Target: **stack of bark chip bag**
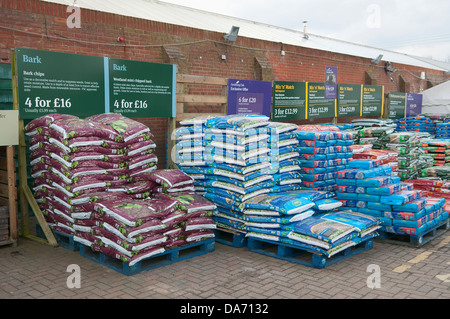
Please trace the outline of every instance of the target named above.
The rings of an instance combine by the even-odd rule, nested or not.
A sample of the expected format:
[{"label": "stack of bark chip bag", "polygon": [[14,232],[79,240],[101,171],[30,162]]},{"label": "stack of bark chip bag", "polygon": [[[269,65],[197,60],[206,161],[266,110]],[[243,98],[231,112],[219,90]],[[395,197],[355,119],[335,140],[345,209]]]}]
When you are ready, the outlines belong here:
[{"label": "stack of bark chip bag", "polygon": [[[31,121],[25,128],[26,135],[30,136],[30,151],[31,171],[33,179],[33,189],[37,200],[51,227],[58,231],[73,234],[77,224],[76,219],[84,220],[89,218],[92,209],[91,198],[100,197],[110,188],[121,187],[129,183],[128,166],[126,152],[126,146],[123,135],[110,126],[87,119],[80,119],[74,116],[54,114],[42,117]],[[109,194],[116,197],[124,195],[124,193]],[[151,188],[145,188],[141,184],[143,193]]]},{"label": "stack of bark chip bag", "polygon": [[147,126],[117,114],[102,114],[83,119],[68,115],[54,114],[33,120],[25,128],[26,133],[30,138],[31,159],[34,195],[50,227],[54,230],[72,235],[75,241],[132,265],[143,259],[163,252],[168,249],[214,236],[210,230],[216,226],[211,217],[215,205],[203,198],[195,197],[193,179],[179,170],[157,170],[157,159],[153,152],[156,146],[152,139],[153,135]]},{"label": "stack of bark chip bag", "polygon": [[200,145],[201,157],[195,157],[193,162],[184,157],[177,161],[180,170],[192,176],[195,180],[196,191],[198,191],[217,206],[215,217],[218,228],[226,228],[238,231],[245,232],[245,227],[242,219],[236,217],[243,209],[241,204],[247,200],[258,195],[271,192],[275,183],[273,175],[269,145],[269,118],[265,116],[234,115],[204,119],[199,125],[189,125],[198,122],[195,118],[191,123],[186,123],[179,130],[195,131],[198,137],[190,139],[183,134],[178,134],[179,138],[176,147],[178,153],[184,152],[184,148],[190,145]]}]

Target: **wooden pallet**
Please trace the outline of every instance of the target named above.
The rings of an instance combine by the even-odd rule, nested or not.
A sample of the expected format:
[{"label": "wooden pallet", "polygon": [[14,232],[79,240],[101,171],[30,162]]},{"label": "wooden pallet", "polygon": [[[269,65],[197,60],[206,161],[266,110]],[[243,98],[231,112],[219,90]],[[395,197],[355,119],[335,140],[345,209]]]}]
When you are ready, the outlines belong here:
[{"label": "wooden pallet", "polygon": [[440,236],[447,231],[450,227],[450,218],[449,218],[439,223],[425,231],[419,234],[415,235],[398,234],[385,231],[379,231],[380,236],[377,239],[381,241],[393,244],[410,246],[413,247],[420,247],[426,244],[436,238]]},{"label": "wooden pallet", "polygon": [[234,247],[239,248],[245,247],[247,244],[247,239],[244,233],[239,232],[227,229],[219,228],[215,228],[217,229],[214,229],[215,238],[216,242],[230,246]]},{"label": "wooden pallet", "polygon": [[302,245],[295,245],[276,242],[263,239],[249,237],[247,246],[250,251],[281,259],[319,269],[327,267],[338,262],[349,258],[371,249],[373,246],[373,238],[368,239],[352,247],[350,247],[328,258],[325,254],[313,250],[315,249],[309,249]]},{"label": "wooden pallet", "polygon": [[[75,241],[73,235],[61,232],[58,232],[54,230],[51,230],[52,233],[58,245],[63,248],[67,249],[71,251],[78,251],[80,250],[80,246],[81,244]],[[41,238],[45,238],[45,235],[42,229],[38,223],[36,226],[36,237]]]},{"label": "wooden pallet", "polygon": [[120,260],[104,254],[100,252],[94,251],[91,248],[84,245],[80,245],[80,254],[87,258],[128,276],[152,269],[158,268],[170,264],[187,259],[202,255],[211,252],[215,251],[215,242],[214,238],[209,239],[175,248],[142,260],[131,266]]}]

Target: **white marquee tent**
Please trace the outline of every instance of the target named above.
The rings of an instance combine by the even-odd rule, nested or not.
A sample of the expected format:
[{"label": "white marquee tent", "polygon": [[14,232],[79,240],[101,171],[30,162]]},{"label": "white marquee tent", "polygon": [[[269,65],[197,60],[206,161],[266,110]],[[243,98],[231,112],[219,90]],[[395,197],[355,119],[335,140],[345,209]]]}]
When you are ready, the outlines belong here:
[{"label": "white marquee tent", "polygon": [[423,99],[422,102],[422,113],[427,114],[450,114],[450,80],[447,81],[422,92]]}]

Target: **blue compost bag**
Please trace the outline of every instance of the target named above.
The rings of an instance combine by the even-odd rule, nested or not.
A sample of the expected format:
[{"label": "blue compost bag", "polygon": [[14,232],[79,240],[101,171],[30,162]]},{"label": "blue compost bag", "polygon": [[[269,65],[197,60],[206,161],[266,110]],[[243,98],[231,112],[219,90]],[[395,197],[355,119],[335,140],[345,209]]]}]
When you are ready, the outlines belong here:
[{"label": "blue compost bag", "polygon": [[381,196],[379,202],[383,204],[394,205],[399,206],[397,205],[402,205],[410,202],[420,197],[420,193],[417,191],[413,190],[411,191],[401,191],[391,195],[387,196]]},{"label": "blue compost bag", "polygon": [[333,210],[337,208],[342,206],[342,202],[339,200],[332,198],[326,198],[328,199],[323,199],[315,201],[315,207],[312,208],[319,210],[320,211],[330,210]]},{"label": "blue compost bag", "polygon": [[282,237],[287,237],[290,232],[289,230],[277,229],[263,228],[259,228],[251,226],[248,226],[247,229],[248,232],[252,232],[260,234],[264,234],[273,236]]},{"label": "blue compost bag", "polygon": [[344,241],[354,238],[358,236],[358,228],[351,225],[324,219],[313,215],[305,220],[298,222],[294,225],[293,230],[288,236],[290,238],[298,241],[327,249],[330,249],[334,243],[338,243]]},{"label": "blue compost bag", "polygon": [[[330,146],[331,142],[332,141],[312,140],[298,139],[299,142],[298,146],[301,147],[325,147]],[[333,142],[335,142],[334,140]]]},{"label": "blue compost bag", "polygon": [[329,160],[319,161],[300,160],[299,161],[299,165],[303,167],[312,168],[320,167],[323,168],[328,166],[328,161]]},{"label": "blue compost bag", "polygon": [[260,195],[249,200],[243,203],[245,209],[252,209],[273,210],[287,215],[300,213],[309,209],[313,207],[315,203],[303,197],[298,196],[294,191],[293,193],[277,194],[266,194]]},{"label": "blue compost bag", "polygon": [[353,226],[357,228],[359,232],[364,232],[366,235],[368,231],[373,231],[379,228],[379,223],[377,218],[371,216],[365,215],[359,212],[352,211],[346,210],[348,211],[342,211],[330,213],[325,214],[320,216],[321,218],[338,222]]},{"label": "blue compost bag", "polygon": [[349,168],[370,169],[373,168],[380,166],[380,160],[370,160],[364,159],[366,160],[361,160],[357,159],[359,160],[353,160],[349,162]]},{"label": "blue compost bag", "polygon": [[300,140],[317,140],[326,141],[330,140],[330,135],[328,132],[324,132],[304,131],[296,131],[297,137]]},{"label": "blue compost bag", "polygon": [[262,115],[230,115],[206,120],[206,127],[209,128],[226,129],[230,129],[238,131],[242,131],[268,125],[269,123],[269,117]]},{"label": "blue compost bag", "polygon": [[299,160],[314,161],[326,161],[330,159],[334,159],[335,158],[334,154],[310,154],[300,153],[298,157]]},{"label": "blue compost bag", "polygon": [[205,147],[209,142],[203,139],[195,138],[196,139],[191,139],[181,140],[176,143],[176,149],[179,150],[187,148],[201,147]]},{"label": "blue compost bag", "polygon": [[265,181],[259,184],[246,188],[238,186],[228,182],[224,182],[216,180],[198,180],[194,181],[194,186],[202,186],[206,188],[215,188],[215,187],[224,189],[244,195],[257,191],[264,188],[271,188],[275,183],[272,181]]},{"label": "blue compost bag", "polygon": [[329,147],[297,147],[297,151],[302,154],[328,154],[329,152]]},{"label": "blue compost bag", "polygon": [[292,123],[280,122],[275,122],[271,121],[267,126],[269,130],[270,134],[274,135],[275,134],[281,134],[283,133],[295,131],[298,127],[298,125]]},{"label": "blue compost bag", "polygon": [[261,161],[263,162],[258,162],[250,164],[245,166],[226,163],[214,163],[212,167],[233,172],[244,175],[260,170],[268,168],[270,168],[271,165],[269,161]]},{"label": "blue compost bag", "polygon": [[366,193],[372,195],[391,195],[395,193],[400,191],[400,184],[388,184],[388,185],[380,187],[367,187],[366,189]]},{"label": "blue compost bag", "polygon": [[[311,216],[315,213],[314,210],[309,209],[300,213],[291,215],[283,215],[278,217],[274,216],[251,215],[247,215],[245,210],[243,216],[244,221],[249,222],[245,225],[256,227],[261,227],[262,225],[258,226],[258,223],[265,224],[270,225],[268,224],[273,224],[278,225],[275,227],[280,227],[284,224],[289,224],[300,221]],[[264,226],[263,228],[268,228]]]},{"label": "blue compost bag", "polygon": [[272,186],[271,191],[271,193],[282,193],[295,191],[304,189],[303,188],[303,187],[297,183],[295,184],[277,185]]},{"label": "blue compost bag", "polygon": [[375,195],[364,193],[362,194],[357,194],[358,196],[358,200],[362,201],[366,201],[368,202],[370,201],[375,202],[379,202],[380,200],[380,195]]},{"label": "blue compost bag", "polygon": [[354,185],[338,185],[338,192],[345,193],[353,193],[362,194],[366,193],[366,188],[364,187],[358,187]]},{"label": "blue compost bag", "polygon": [[342,200],[358,200],[358,194],[354,192],[337,192],[336,195],[337,199]]},{"label": "blue compost bag", "polygon": [[400,204],[401,205],[393,204],[392,207],[392,211],[405,212],[412,212],[417,213],[426,207],[426,200],[422,198],[419,198],[406,203]]}]

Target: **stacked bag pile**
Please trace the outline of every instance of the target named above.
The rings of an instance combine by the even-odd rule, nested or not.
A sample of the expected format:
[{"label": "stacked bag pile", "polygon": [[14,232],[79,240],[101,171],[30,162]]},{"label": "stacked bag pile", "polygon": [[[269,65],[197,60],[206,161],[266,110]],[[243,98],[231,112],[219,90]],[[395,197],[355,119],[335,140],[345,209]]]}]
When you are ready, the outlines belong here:
[{"label": "stacked bag pile", "polygon": [[396,130],[400,132],[406,132],[410,131],[419,132],[426,132],[430,134],[436,134],[436,125],[435,121],[427,116],[421,115],[416,116],[412,116],[399,119],[394,121],[397,126]]},{"label": "stacked bag pile", "polygon": [[358,144],[371,144],[375,146],[372,148],[376,148],[381,149],[382,147],[378,145],[380,139],[395,132],[395,128],[388,126],[382,126],[380,127],[376,126],[373,126],[369,127],[365,127],[358,130],[357,130],[359,138],[358,140]]},{"label": "stacked bag pile", "polygon": [[246,237],[254,239],[260,239],[283,244],[290,244],[304,250],[316,252],[330,257],[349,247],[354,246],[377,235],[376,231],[379,227],[378,219],[356,212],[346,211],[336,211],[342,205],[340,201],[333,198],[334,193],[310,190],[301,190],[280,194],[268,194],[260,195],[244,203],[244,209],[243,213],[247,231]]},{"label": "stacked bag pile", "polygon": [[[204,198],[192,197],[194,193],[193,179],[180,171],[157,170],[157,159],[153,152],[156,146],[152,139],[153,135],[145,125],[117,114],[103,114],[84,119],[69,115],[53,114],[33,120],[25,128],[26,135],[30,138],[30,156],[34,195],[50,227],[55,231],[72,235],[75,241],[131,264],[165,250],[212,234],[196,234],[188,240],[188,228],[188,217],[210,217],[215,207]],[[206,213],[202,216],[190,216],[185,209],[188,201],[192,205],[204,204]],[[195,231],[209,229],[215,226],[211,218],[208,223],[196,227]],[[173,231],[171,236],[166,232]],[[196,220],[189,223],[195,223],[200,221]]]},{"label": "stacked bag pile", "polygon": [[450,165],[450,140],[432,139],[425,139],[421,141],[421,148],[425,154],[421,154],[423,158],[428,158],[432,164],[431,166],[439,166]]},{"label": "stacked bag pile", "polygon": [[297,245],[309,251],[315,251],[324,255],[330,257],[350,247],[354,246],[378,236],[377,231],[380,227],[378,220],[374,217],[354,211],[348,210],[341,210],[316,215],[295,224],[292,231],[288,235],[291,244]]},{"label": "stacked bag pile", "polygon": [[271,161],[270,173],[274,179],[275,184],[270,191],[276,193],[297,190],[302,188],[301,169],[299,161],[299,154],[297,148],[299,144],[295,131],[298,127],[297,125],[289,123],[275,122],[269,122],[268,126],[269,140],[268,144],[270,151],[270,163]]},{"label": "stacked bag pile", "polygon": [[431,135],[426,132],[394,132],[392,127],[388,126],[383,127],[366,127],[358,131],[359,139],[359,145],[372,145],[372,150],[383,150],[397,152],[398,156],[397,164],[390,160],[390,164],[393,168],[395,173],[403,180],[416,178],[420,170],[431,165],[432,165],[430,157],[424,156],[424,151],[420,146],[422,140],[429,139]]},{"label": "stacked bag pile", "polygon": [[423,196],[422,191],[414,189],[414,184],[402,182],[400,178],[392,175],[392,170],[389,166],[383,165],[377,160],[353,160],[350,164],[350,169],[339,172],[337,199],[342,200],[343,206],[358,212],[375,217],[380,221],[382,231],[403,235],[416,235],[428,229],[448,217],[443,208],[445,201],[437,201],[432,198]]},{"label": "stacked bag pile", "polygon": [[106,200],[94,203],[94,211],[91,220],[95,223],[90,229],[90,237],[86,235],[84,239],[94,251],[98,251],[127,263],[131,266],[143,259],[165,252],[165,251],[210,238],[214,238],[213,230],[216,226],[212,216],[216,206],[201,196],[194,193],[194,180],[189,176],[178,170],[164,169],[145,174],[140,174],[140,178],[153,184],[152,195],[144,199],[137,199],[126,197],[115,200]]},{"label": "stacked bag pile", "polygon": [[417,178],[421,169],[431,166],[432,165],[430,157],[425,156],[423,149],[420,147],[422,140],[431,136],[427,133],[405,132],[396,132],[385,136],[380,139],[376,147],[376,148],[393,151],[397,151],[399,153],[398,158],[398,176],[403,180]]},{"label": "stacked bag pile", "polygon": [[319,212],[331,211],[341,206],[340,202],[332,198],[333,193],[324,192],[318,191],[300,190],[298,191],[287,192],[279,194],[275,193],[259,195],[247,201],[242,204],[242,218],[245,222],[247,237],[252,237],[268,239],[275,241],[280,241],[285,240],[288,234],[293,228],[296,222],[306,219]]},{"label": "stacked bag pile", "polygon": [[353,145],[353,155],[352,159],[358,160],[365,159],[380,160],[380,165],[389,165],[392,169],[392,175],[398,176],[399,162],[398,157],[399,153],[397,151],[389,150],[385,150],[373,149],[371,144],[365,144],[361,145]]},{"label": "stacked bag pile", "polygon": [[405,180],[404,182],[413,184],[415,189],[422,190],[423,196],[428,197],[444,198],[446,202],[444,206],[444,211],[450,212],[450,182],[447,180],[443,180],[439,177],[435,176],[436,177],[425,177],[412,180]]},{"label": "stacked bag pile", "polygon": [[55,230],[66,233],[72,234],[78,229],[82,229],[92,210],[92,199],[101,200],[108,197],[117,198],[126,195],[141,198],[149,196],[152,185],[147,182],[138,180],[135,175],[143,171],[148,172],[156,169],[157,158],[153,153],[156,144],[151,140],[153,136],[148,127],[119,115],[111,114],[100,115],[97,122],[95,117],[84,119],[69,115],[54,114],[45,116],[34,120],[27,124],[25,128],[26,135],[30,137],[30,160],[34,194],[50,226]]},{"label": "stacked bag pile", "polygon": [[445,122],[438,122],[436,123],[435,138],[440,139],[450,139],[450,124],[449,119],[447,119],[443,121]]},{"label": "stacked bag pile", "polygon": [[297,137],[299,141],[299,145],[297,149],[299,154],[299,162],[301,169],[301,173],[302,185],[304,188],[322,191],[333,192],[337,190],[336,180],[338,171],[344,169],[353,155],[353,137],[351,133],[339,130],[337,127],[326,125],[301,125],[296,131]]},{"label": "stacked bag pile", "polygon": [[272,169],[271,157],[269,145],[270,139],[269,118],[265,116],[251,115],[232,115],[219,117],[197,118],[182,122],[182,127],[178,129],[176,134],[177,142],[175,149],[177,153],[176,162],[181,170],[195,179],[194,184],[197,192],[202,194],[217,206],[215,217],[218,228],[226,228],[245,233],[244,220],[235,217],[242,213],[242,203],[255,196],[271,192],[276,183],[274,179],[279,168]]}]

